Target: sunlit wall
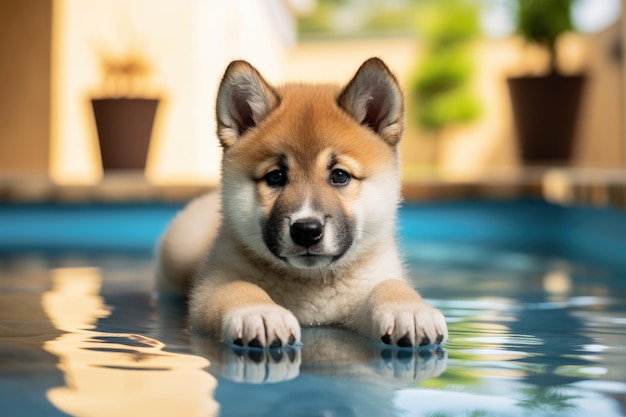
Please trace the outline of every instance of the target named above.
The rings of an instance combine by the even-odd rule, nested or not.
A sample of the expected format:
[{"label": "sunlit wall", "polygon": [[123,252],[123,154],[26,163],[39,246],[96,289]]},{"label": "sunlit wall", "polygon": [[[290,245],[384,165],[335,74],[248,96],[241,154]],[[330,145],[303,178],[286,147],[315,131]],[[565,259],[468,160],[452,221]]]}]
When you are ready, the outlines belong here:
[{"label": "sunlit wall", "polygon": [[211,183],[217,180],[220,151],[215,137],[214,103],[218,82],[227,63],[234,58],[248,59],[270,79],[281,79],[285,49],[294,42],[295,32],[293,17],[282,0],[260,2],[243,0],[216,1],[212,0],[159,1],[149,0],[55,0],[53,6],[52,87],[51,108],[51,176],[57,183],[96,183],[102,176],[97,137],[89,99],[106,95],[101,67],[102,57],[126,56],[130,51],[149,62],[151,71],[138,94],[144,96],[155,96],[161,99],[149,152],[146,174],[149,180],[159,183],[196,182]]}]

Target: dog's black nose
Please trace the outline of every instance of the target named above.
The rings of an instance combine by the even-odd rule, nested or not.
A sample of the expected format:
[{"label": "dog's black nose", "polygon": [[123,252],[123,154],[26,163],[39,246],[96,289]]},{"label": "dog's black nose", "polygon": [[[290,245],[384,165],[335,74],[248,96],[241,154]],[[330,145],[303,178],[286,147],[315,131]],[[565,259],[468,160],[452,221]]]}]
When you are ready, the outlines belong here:
[{"label": "dog's black nose", "polygon": [[323,234],[323,225],[318,219],[302,219],[295,222],[291,225],[290,232],[291,237],[294,242],[299,245],[307,248],[312,246],[321,241]]}]

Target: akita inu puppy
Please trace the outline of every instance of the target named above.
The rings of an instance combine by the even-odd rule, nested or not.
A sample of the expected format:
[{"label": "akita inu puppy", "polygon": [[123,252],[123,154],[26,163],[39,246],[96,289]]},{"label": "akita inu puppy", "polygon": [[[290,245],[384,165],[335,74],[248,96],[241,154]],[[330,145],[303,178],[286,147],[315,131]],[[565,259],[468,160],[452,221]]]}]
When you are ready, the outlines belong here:
[{"label": "akita inu puppy", "polygon": [[398,144],[404,129],[403,95],[396,79],[380,59],[368,59],[344,88],[330,85],[288,84],[278,88],[271,85],[248,62],[232,61],[225,72],[217,97],[217,133],[223,149],[221,195],[210,194],[193,201],[177,216],[160,243],[158,289],[164,292],[189,289],[190,320],[194,328],[215,334],[225,342],[249,347],[279,347],[300,341],[301,325],[343,325],[390,345],[417,346],[444,342],[448,336],[445,317],[436,309],[428,305],[406,281],[395,241],[396,212],[400,199]]}]

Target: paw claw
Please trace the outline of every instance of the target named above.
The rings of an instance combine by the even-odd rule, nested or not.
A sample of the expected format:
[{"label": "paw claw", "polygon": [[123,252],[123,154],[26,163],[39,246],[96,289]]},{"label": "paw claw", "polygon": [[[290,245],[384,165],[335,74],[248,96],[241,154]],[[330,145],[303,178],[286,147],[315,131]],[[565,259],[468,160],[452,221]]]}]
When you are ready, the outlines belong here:
[{"label": "paw claw", "polygon": [[385,344],[390,345],[392,344],[391,336],[388,334],[386,334],[381,337],[381,341]]},{"label": "paw claw", "polygon": [[398,340],[397,345],[400,347],[412,347],[412,344],[408,334],[407,334]]},{"label": "paw claw", "polygon": [[257,337],[249,342],[248,346],[252,348],[261,348],[263,347],[261,343]]},{"label": "paw claw", "polygon": [[428,336],[426,334],[422,339],[419,345],[420,346],[426,346],[431,344],[431,342]]}]

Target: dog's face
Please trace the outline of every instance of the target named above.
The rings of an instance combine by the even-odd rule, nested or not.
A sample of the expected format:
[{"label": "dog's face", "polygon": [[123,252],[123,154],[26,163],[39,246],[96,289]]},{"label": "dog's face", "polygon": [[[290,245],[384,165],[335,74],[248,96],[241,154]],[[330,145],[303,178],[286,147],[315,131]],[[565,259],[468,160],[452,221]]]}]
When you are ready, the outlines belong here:
[{"label": "dog's face", "polygon": [[242,61],[232,63],[226,71],[218,96],[218,135],[224,148],[222,171],[223,220],[236,231],[241,244],[262,259],[302,270],[328,268],[350,262],[393,233],[396,207],[399,199],[399,183],[397,145],[403,130],[403,109],[402,96],[395,78],[379,59],[371,59],[364,64],[346,87],[295,84],[276,89],[269,85],[252,66]]}]

